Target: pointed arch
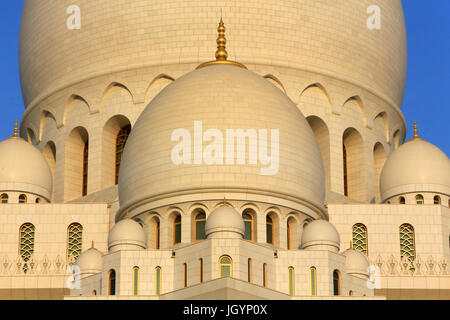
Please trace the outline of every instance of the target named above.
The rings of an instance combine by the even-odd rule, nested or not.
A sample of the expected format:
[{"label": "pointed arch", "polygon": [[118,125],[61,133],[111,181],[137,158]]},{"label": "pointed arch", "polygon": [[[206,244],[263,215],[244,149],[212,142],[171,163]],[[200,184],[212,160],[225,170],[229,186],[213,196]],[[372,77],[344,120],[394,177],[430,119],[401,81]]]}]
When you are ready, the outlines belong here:
[{"label": "pointed arch", "polygon": [[271,74],[268,74],[263,77],[268,80],[268,81],[274,85],[284,93],[286,94],[286,92],[285,88],[281,82],[278,78]]},{"label": "pointed arch", "polygon": [[28,128],[26,129],[27,137],[27,141],[33,145],[37,145],[39,141],[38,142],[38,137],[36,135],[34,130],[30,128]]},{"label": "pointed arch", "polygon": [[102,159],[102,170],[101,174],[102,184],[102,188],[106,188],[114,185],[118,183],[118,175],[124,146],[131,130],[131,124],[129,119],[125,116],[120,114],[112,117],[104,124],[102,135]]},{"label": "pointed arch", "polygon": [[163,89],[174,81],[175,81],[174,78],[168,75],[164,74],[161,74],[154,78],[147,88],[145,92],[144,103],[144,105],[148,105],[152,100],[155,97],[160,93]]},{"label": "pointed arch", "polygon": [[401,129],[399,129],[395,131],[393,136],[394,148],[397,150],[401,143],[400,130]]},{"label": "pointed arch", "polygon": [[323,85],[317,82],[312,84],[311,84],[304,88],[301,92],[299,97],[298,106],[302,111],[306,111],[308,107],[313,108],[317,111],[318,109],[320,110],[321,108],[329,111],[330,114],[333,111],[331,99],[329,94]]},{"label": "pointed arch", "polygon": [[90,106],[86,100],[82,97],[78,95],[71,95],[68,100],[66,106],[64,110],[63,119],[63,125],[67,125],[66,124],[69,118],[79,118],[86,115],[90,114],[91,109]]},{"label": "pointed arch", "polygon": [[56,146],[54,142],[52,141],[48,141],[43,150],[42,153],[48,164],[50,168],[52,176],[52,187],[53,185],[51,198],[52,202],[54,199],[55,187],[55,183],[56,163]]},{"label": "pointed arch", "polygon": [[388,116],[386,112],[381,112],[373,119],[375,131],[376,130],[382,130],[383,133],[385,137],[387,143],[391,142],[390,141],[389,126]]},{"label": "pointed arch", "polygon": [[76,127],[71,132],[66,139],[65,148],[65,154],[64,159],[65,163],[64,174],[64,201],[69,201],[84,196],[87,192],[88,181],[89,147],[89,135],[87,131],[84,127]]},{"label": "pointed arch", "polygon": [[357,95],[356,95],[349,98],[345,101],[343,105],[342,110],[349,110],[348,112],[352,113],[355,117],[359,116],[364,126],[367,126],[367,117],[364,105],[362,99]]},{"label": "pointed arch", "polygon": [[310,116],[306,118],[316,138],[317,143],[318,143],[322,158],[323,166],[325,171],[325,175],[326,185],[329,189],[331,182],[331,175],[330,152],[330,138],[328,126],[326,124],[320,117],[316,116]]},{"label": "pointed arch", "polygon": [[344,132],[342,137],[343,159],[343,177],[344,195],[356,200],[363,201],[363,202],[367,200],[367,182],[366,173],[367,169],[364,142],[360,133],[355,128],[347,128]]},{"label": "pointed arch", "polygon": [[104,92],[100,101],[99,108],[100,113],[107,106],[113,108],[113,107],[117,108],[115,111],[116,113],[121,112],[122,108],[126,108],[127,106],[134,105],[134,96],[129,88],[123,84],[118,82],[111,82],[107,87]]},{"label": "pointed arch", "polygon": [[374,180],[375,198],[377,203],[381,203],[380,181],[381,172],[383,168],[387,158],[386,152],[384,146],[379,142],[377,142],[374,147],[373,152],[373,156],[374,164],[373,162],[374,172]]},{"label": "pointed arch", "polygon": [[299,224],[297,220],[294,216],[292,216],[292,215],[288,217],[287,222],[287,249],[289,250],[293,250],[297,249],[300,245],[299,232]]},{"label": "pointed arch", "polygon": [[45,110],[43,110],[40,117],[40,125],[39,136],[39,140],[42,140],[44,132],[48,122],[53,123],[54,123],[55,128],[57,128],[57,123],[56,118],[52,112]]}]

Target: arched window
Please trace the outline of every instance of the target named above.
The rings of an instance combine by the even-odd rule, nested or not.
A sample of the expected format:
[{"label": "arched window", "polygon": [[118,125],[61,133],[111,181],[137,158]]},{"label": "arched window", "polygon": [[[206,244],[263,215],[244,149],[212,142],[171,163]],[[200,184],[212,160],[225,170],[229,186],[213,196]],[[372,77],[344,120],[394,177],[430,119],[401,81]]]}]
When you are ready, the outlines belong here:
[{"label": "arched window", "polygon": [[35,203],[37,204],[41,203],[41,199],[40,198],[36,198]]},{"label": "arched window", "polygon": [[339,271],[335,270],[333,272],[333,292],[334,296],[339,296],[340,294],[340,275]]},{"label": "arched window", "polygon": [[348,196],[348,168],[347,159],[348,159],[347,155],[347,151],[345,146],[343,143],[343,171],[344,189],[344,195],[347,196]]},{"label": "arched window", "polygon": [[116,274],[115,270],[111,269],[108,274],[108,295],[115,295],[116,293]]},{"label": "arched window", "polygon": [[245,228],[244,239],[250,241],[254,241],[254,215],[251,210],[247,210],[243,212],[243,217]]},{"label": "arched window", "polygon": [[9,198],[7,194],[2,194],[1,197],[1,203],[5,204],[9,202],[8,201]]},{"label": "arched window", "polygon": [[412,262],[415,260],[415,241],[414,228],[409,224],[404,224],[402,225],[401,225],[399,230],[400,238],[400,256],[402,260],[405,255],[407,259]]},{"label": "arched window", "polygon": [[248,260],[248,282],[251,283],[252,281],[252,260],[250,257]]},{"label": "arched window", "polygon": [[222,256],[219,260],[219,276],[220,278],[225,277],[232,277],[232,261],[231,257],[227,256]]},{"label": "arched window", "polygon": [[205,229],[206,219],[206,214],[202,211],[201,211],[197,213],[196,214],[194,218],[194,227],[195,241],[197,242],[206,239]]},{"label": "arched window", "polygon": [[315,267],[311,267],[310,269],[310,273],[311,291],[311,295],[313,296],[317,296],[317,271]]},{"label": "arched window", "polygon": [[89,141],[87,140],[84,145],[83,154],[83,168],[82,172],[83,176],[82,183],[82,196],[83,196],[87,195],[88,177],[88,165],[89,145]]},{"label": "arched window", "polygon": [[97,294],[96,290],[93,290],[92,295],[94,296],[98,295]]},{"label": "arched window", "polygon": [[405,204],[406,202],[404,197],[400,197],[399,200],[399,204]]},{"label": "arched window", "polygon": [[267,265],[265,262],[263,265],[263,287],[266,287],[267,285]]},{"label": "arched window", "polygon": [[353,225],[352,230],[352,244],[354,249],[366,255],[368,254],[368,243],[367,230],[366,226],[360,223]]},{"label": "arched window", "polygon": [[434,196],[433,200],[435,205],[440,205],[441,203],[441,198],[438,196]]},{"label": "arched window", "polygon": [[353,296],[353,291],[351,289],[349,292],[349,296]]},{"label": "arched window", "polygon": [[290,228],[291,230],[289,222],[287,222],[287,249],[290,250],[291,248],[291,234],[290,236],[291,231]]},{"label": "arched window", "polygon": [[203,260],[201,257],[199,260],[199,282],[202,283],[203,283]]},{"label": "arched window", "polygon": [[116,140],[116,149],[115,156],[116,154],[115,167],[115,184],[118,184],[119,172],[122,155],[128,138],[131,131],[131,127],[132,126],[128,125],[121,129],[117,135]]},{"label": "arched window", "polygon": [[30,223],[26,223],[21,226],[19,231],[20,235],[19,249],[20,255],[24,261],[23,270],[26,274],[28,270],[28,265],[27,263],[31,257],[34,253],[35,239],[35,226]]},{"label": "arched window", "polygon": [[267,216],[266,219],[266,235],[267,243],[272,244],[273,244],[273,219],[269,216]]},{"label": "arched window", "polygon": [[420,195],[416,195],[415,200],[416,198],[416,204],[420,205],[424,204],[424,198],[423,196],[419,194]]},{"label": "arched window", "polygon": [[185,262],[183,265],[183,287],[186,288],[187,286],[187,280],[188,282],[187,275],[187,265]]},{"label": "arched window", "polygon": [[77,223],[73,223],[68,227],[67,234],[67,257],[73,256],[76,260],[82,251],[82,238],[83,228],[81,224]]},{"label": "arched window", "polygon": [[157,222],[156,221],[155,230],[156,228],[155,232],[155,236],[156,240],[155,238],[156,246],[155,244],[156,249],[160,250],[160,223],[159,218]]},{"label": "arched window", "polygon": [[25,204],[27,203],[27,199],[26,195],[22,194],[19,196],[19,204]]},{"label": "arched window", "polygon": [[288,280],[289,284],[289,294],[290,296],[294,296],[295,294],[295,274],[293,266],[288,268],[289,278]]},{"label": "arched window", "polygon": [[155,270],[155,293],[158,297],[161,293],[161,289],[162,277],[162,272],[161,267],[156,267]]},{"label": "arched window", "polygon": [[181,215],[178,214],[174,219],[173,228],[173,243],[176,244],[181,243]]},{"label": "arched window", "polygon": [[139,288],[139,267],[135,266],[134,268],[133,266],[133,294],[134,296],[138,296]]}]

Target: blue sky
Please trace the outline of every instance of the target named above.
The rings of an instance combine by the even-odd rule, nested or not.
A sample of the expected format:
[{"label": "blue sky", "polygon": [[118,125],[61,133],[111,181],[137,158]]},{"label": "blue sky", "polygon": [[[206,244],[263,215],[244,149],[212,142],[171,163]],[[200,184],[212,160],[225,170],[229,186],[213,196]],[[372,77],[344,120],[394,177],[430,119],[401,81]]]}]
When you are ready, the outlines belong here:
[{"label": "blue sky", "polygon": [[[418,122],[420,136],[443,150],[446,154],[450,156],[450,141],[449,118],[450,103],[447,97],[450,91],[450,0],[402,0],[405,13],[408,39],[408,76],[402,110],[408,125],[408,140],[412,134],[412,125],[414,121]],[[21,12],[24,0],[11,0],[0,3],[0,42],[2,46],[0,53],[0,88],[2,115],[0,122],[0,141],[12,135],[15,118],[20,121],[24,109],[20,85],[18,67],[18,44]]]}]

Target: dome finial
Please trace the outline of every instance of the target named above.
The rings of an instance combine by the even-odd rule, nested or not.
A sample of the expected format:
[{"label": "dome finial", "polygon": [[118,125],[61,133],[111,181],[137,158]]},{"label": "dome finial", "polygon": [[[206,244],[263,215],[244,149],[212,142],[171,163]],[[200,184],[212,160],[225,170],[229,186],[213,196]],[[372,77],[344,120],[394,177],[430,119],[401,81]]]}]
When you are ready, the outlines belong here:
[{"label": "dome finial", "polygon": [[417,122],[414,122],[414,139],[418,139],[419,138],[418,133]]},{"label": "dome finial", "polygon": [[95,248],[94,244],[94,240],[92,240],[91,249],[94,249]]},{"label": "dome finial", "polygon": [[229,65],[236,66],[241,68],[248,69],[244,65],[238,62],[226,60],[228,59],[228,52],[226,51],[226,47],[227,41],[225,35],[226,30],[222,15],[222,10],[221,12],[221,16],[219,24],[217,31],[218,33],[218,37],[216,41],[217,43],[217,50],[215,54],[216,60],[203,63],[196,68],[198,69],[203,68],[212,65]]},{"label": "dome finial", "polygon": [[350,245],[349,249],[353,249],[353,243],[351,239],[350,241]]},{"label": "dome finial", "polygon": [[13,137],[15,138],[18,138],[18,122],[16,119],[15,124]]},{"label": "dome finial", "polygon": [[228,57],[228,54],[226,50],[226,45],[227,41],[225,37],[225,35],[226,29],[223,21],[222,14],[221,17],[219,25],[217,31],[218,31],[218,35],[217,42],[218,48],[215,55],[217,61],[226,61]]},{"label": "dome finial", "polygon": [[424,139],[419,138],[418,131],[418,129],[417,122],[414,122],[414,134],[413,139],[412,139],[408,141],[424,140]]}]

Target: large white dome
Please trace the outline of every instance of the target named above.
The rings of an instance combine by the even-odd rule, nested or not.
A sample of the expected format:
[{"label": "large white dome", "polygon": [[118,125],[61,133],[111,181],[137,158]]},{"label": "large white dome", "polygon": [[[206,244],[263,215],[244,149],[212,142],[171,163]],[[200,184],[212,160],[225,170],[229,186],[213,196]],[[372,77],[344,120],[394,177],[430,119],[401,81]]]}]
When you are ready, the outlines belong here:
[{"label": "large white dome", "polygon": [[[121,206],[119,216],[129,209],[132,216],[149,209],[151,203],[160,205],[174,203],[176,197],[191,196],[197,199],[222,198],[225,192],[257,201],[283,201],[293,206],[308,207],[313,216],[319,211],[324,212],[325,182],[321,155],[313,132],[299,109],[284,93],[262,77],[245,69],[228,65],[215,65],[193,71],[178,79],[162,91],[147,107],[139,117],[127,142],[122,159],[119,180],[119,197]],[[249,139],[245,139],[249,150],[255,151],[256,162],[252,164],[246,151],[247,158],[238,156],[238,142],[231,154],[234,164],[229,164],[226,139],[233,145],[236,140],[226,138],[230,130],[255,130],[255,146],[250,148]],[[183,142],[189,142],[187,160],[182,164],[173,159],[175,147],[179,145],[177,136],[183,132]],[[220,147],[215,154],[220,162],[211,162],[205,156],[212,140]],[[204,134],[203,152],[198,152],[196,136],[198,130],[197,138]],[[261,147],[264,139],[260,130],[266,130],[267,152]],[[270,163],[263,164],[261,153],[274,158]],[[222,136],[206,142],[206,136],[213,133]],[[278,130],[279,143],[272,144],[272,138],[277,136],[272,130]],[[279,155],[272,154],[278,145]],[[200,123],[202,128],[194,127],[195,123]],[[243,164],[238,164],[238,160],[243,160]],[[267,170],[270,166],[275,170]]]},{"label": "large white dome", "polygon": [[380,189],[382,201],[397,195],[412,192],[435,192],[450,195],[450,162],[447,156],[438,148],[432,144],[420,139],[408,141],[390,155],[385,164],[380,177]]},{"label": "large white dome", "polygon": [[47,162],[41,152],[36,148],[22,139],[13,137],[7,139],[0,143],[0,191],[11,191],[31,193],[45,198],[50,202],[52,190],[52,174]]},{"label": "large white dome", "polygon": [[[228,47],[233,59],[249,65],[262,65],[303,70],[342,78],[353,83],[358,83],[393,101],[400,108],[406,76],[406,32],[401,0],[374,1],[370,0],[323,0],[319,1],[263,0],[254,1],[238,0],[202,3],[196,0],[171,1],[169,6],[166,0],[78,0],[74,2],[81,10],[81,27],[78,31],[67,28],[66,23],[70,16],[66,11],[71,3],[65,1],[45,0],[25,1],[22,18],[20,37],[20,72],[25,105],[29,108],[31,103],[70,85],[93,77],[121,70],[132,70],[148,66],[164,66],[190,64],[198,64],[208,59],[216,36],[214,32],[221,9],[229,29],[228,36],[233,40]],[[366,10],[375,3],[380,7],[382,15],[382,29],[371,30],[365,26],[370,15]],[[35,19],[44,15],[46,19]]]}]

